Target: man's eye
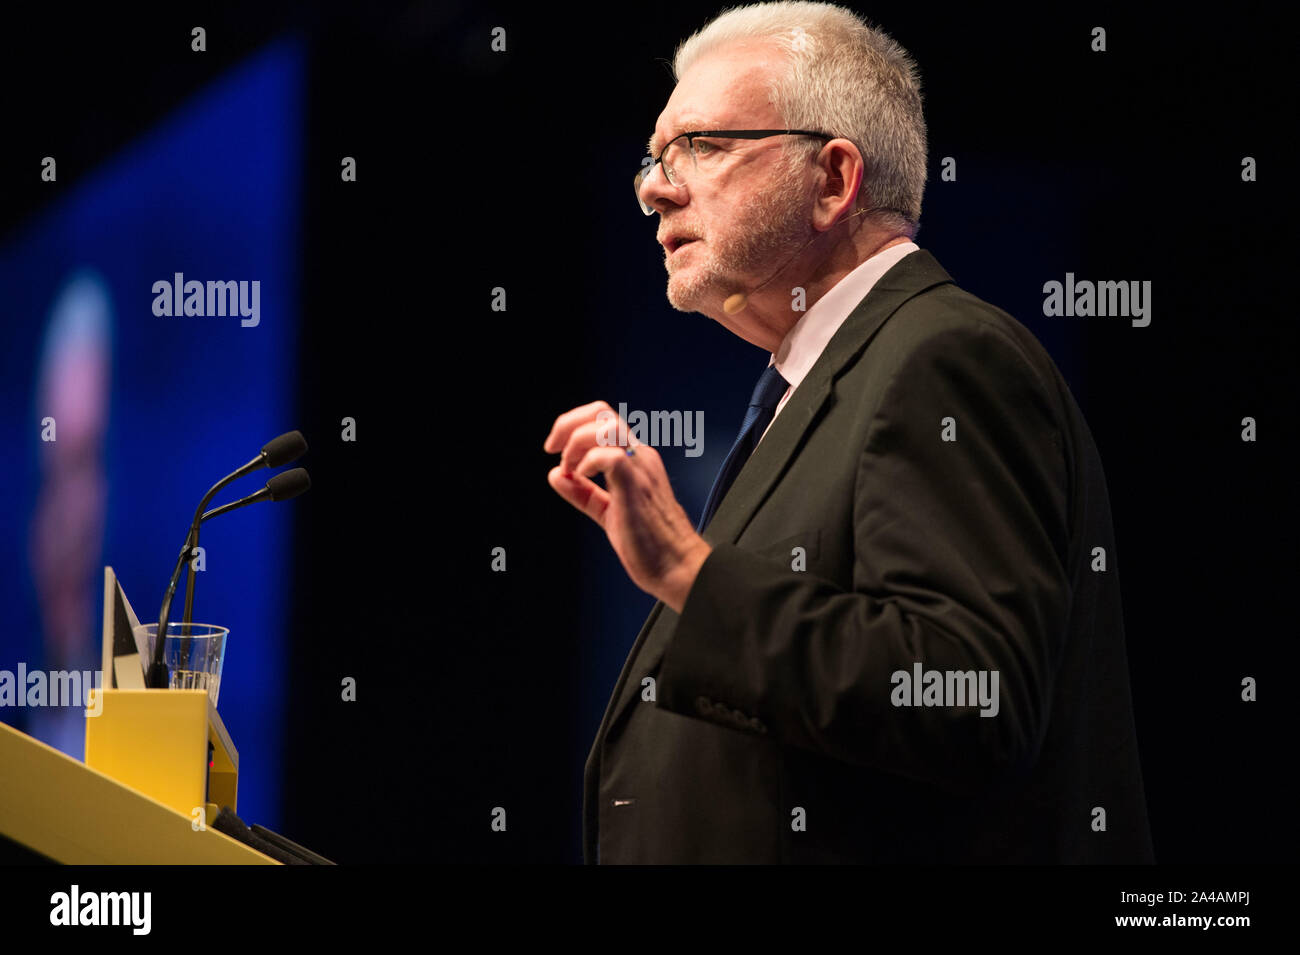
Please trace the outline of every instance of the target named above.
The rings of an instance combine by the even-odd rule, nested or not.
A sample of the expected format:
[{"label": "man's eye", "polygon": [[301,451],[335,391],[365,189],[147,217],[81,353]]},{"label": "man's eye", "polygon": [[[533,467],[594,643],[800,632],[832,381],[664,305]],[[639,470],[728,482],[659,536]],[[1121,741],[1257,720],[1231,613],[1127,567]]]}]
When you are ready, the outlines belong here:
[{"label": "man's eye", "polygon": [[707,141],[703,140],[695,140],[694,147],[697,156],[707,155],[715,150],[715,146]]}]

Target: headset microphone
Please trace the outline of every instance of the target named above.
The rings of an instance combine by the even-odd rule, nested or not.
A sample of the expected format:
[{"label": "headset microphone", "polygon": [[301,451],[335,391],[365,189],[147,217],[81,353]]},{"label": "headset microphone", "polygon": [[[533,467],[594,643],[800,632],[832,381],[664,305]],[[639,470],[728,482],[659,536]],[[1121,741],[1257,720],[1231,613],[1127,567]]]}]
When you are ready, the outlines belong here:
[{"label": "headset microphone", "polygon": [[[736,293],[730,296],[724,301],[723,308],[725,313],[729,315],[737,314],[747,306],[749,298],[768,284],[786,269],[818,236],[814,235],[771,276],[748,293]],[[863,209],[842,218],[834,224],[837,225],[849,219],[876,210],[868,209]]]}]

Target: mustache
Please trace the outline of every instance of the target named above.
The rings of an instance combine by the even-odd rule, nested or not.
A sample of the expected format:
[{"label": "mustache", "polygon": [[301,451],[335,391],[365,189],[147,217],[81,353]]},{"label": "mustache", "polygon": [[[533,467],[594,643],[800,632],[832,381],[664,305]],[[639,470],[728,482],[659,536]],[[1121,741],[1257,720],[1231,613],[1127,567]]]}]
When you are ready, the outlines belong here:
[{"label": "mustache", "polygon": [[700,228],[688,226],[674,222],[663,226],[657,231],[656,238],[657,242],[662,243],[665,237],[671,234],[681,237],[689,237],[698,239],[702,239],[704,230]]}]

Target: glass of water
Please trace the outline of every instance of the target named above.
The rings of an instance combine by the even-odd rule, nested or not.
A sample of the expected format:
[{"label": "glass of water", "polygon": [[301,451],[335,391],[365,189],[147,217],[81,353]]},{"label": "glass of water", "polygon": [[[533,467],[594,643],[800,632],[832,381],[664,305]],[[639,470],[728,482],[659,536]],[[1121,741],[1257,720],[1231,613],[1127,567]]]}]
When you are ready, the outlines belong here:
[{"label": "glass of water", "polygon": [[[214,709],[217,703],[228,628],[198,623],[168,622],[163,649],[163,661],[169,672],[169,689],[206,689]],[[146,672],[152,659],[157,638],[158,626],[156,622],[135,627],[135,638]]]}]

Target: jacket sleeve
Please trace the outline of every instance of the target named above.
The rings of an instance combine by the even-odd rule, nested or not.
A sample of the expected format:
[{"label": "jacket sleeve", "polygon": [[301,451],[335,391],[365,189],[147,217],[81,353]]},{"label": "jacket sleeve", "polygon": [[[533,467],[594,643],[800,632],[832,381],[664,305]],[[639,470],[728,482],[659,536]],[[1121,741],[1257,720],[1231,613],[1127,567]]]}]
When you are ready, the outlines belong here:
[{"label": "jacket sleeve", "polygon": [[[700,570],[666,650],[658,681],[658,704],[668,710],[758,734],[785,744],[963,793],[995,784],[1030,767],[1042,742],[1071,607],[1068,570],[1070,481],[1057,397],[1007,334],[982,321],[942,325],[906,353],[870,414],[854,483],[852,590],[730,544],[717,545]],[[992,705],[900,705],[925,689],[909,687],[919,662],[921,672],[984,674],[986,689],[998,689]]]}]

